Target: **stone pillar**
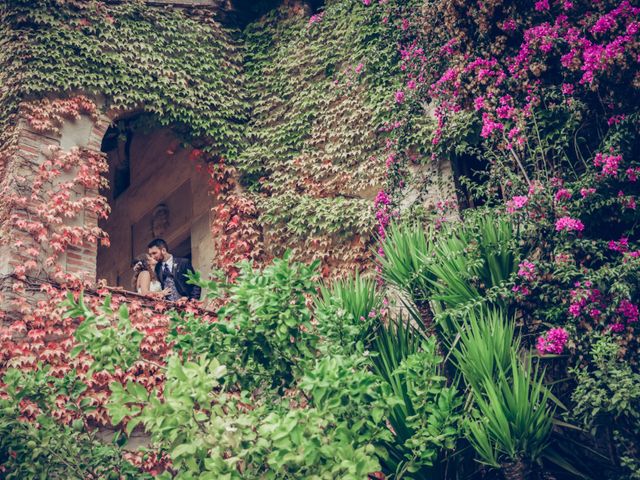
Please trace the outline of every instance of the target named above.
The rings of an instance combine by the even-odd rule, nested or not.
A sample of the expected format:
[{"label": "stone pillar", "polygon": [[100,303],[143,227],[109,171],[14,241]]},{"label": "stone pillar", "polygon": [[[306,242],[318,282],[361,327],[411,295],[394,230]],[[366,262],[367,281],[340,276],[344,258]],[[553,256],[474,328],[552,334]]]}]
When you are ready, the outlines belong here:
[{"label": "stone pillar", "polygon": [[[0,312],[10,312],[17,294],[32,298],[28,285],[32,285],[35,292],[39,282],[51,280],[51,266],[44,261],[50,254],[46,242],[33,242],[37,234],[36,224],[41,219],[29,212],[41,204],[42,200],[31,195],[39,170],[51,156],[52,147],[60,149],[61,153],[67,152],[74,147],[84,148],[94,152],[100,152],[102,139],[109,123],[107,116],[96,118],[83,114],[72,120],[65,119],[53,129],[46,129],[34,122],[37,126],[30,122],[28,113],[21,112],[16,126],[17,142],[5,164],[5,173],[0,184],[0,201],[6,202],[0,225]],[[82,246],[70,246],[56,259],[56,263],[65,272],[87,280],[95,280],[95,262],[97,245],[86,243]],[[64,219],[63,226],[83,225],[97,228],[97,219],[94,213],[83,211],[76,218]],[[75,186],[69,199],[74,200],[87,196],[95,196],[99,194],[98,190]],[[64,174],[52,180],[53,184],[70,180],[71,175]],[[17,282],[22,282],[28,291],[14,292]],[[20,275],[21,268],[26,268],[25,276]],[[26,202],[15,201],[20,197],[25,198]],[[36,255],[33,247],[38,246]]]}]

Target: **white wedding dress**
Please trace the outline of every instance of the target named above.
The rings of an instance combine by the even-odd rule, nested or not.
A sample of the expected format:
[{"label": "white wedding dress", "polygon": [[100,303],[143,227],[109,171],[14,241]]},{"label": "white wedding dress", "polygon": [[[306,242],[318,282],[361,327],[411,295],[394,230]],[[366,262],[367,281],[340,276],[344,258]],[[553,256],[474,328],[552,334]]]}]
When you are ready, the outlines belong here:
[{"label": "white wedding dress", "polygon": [[[162,287],[160,281],[156,280],[151,280],[149,289],[150,293],[155,293],[160,292],[162,291]],[[142,294],[141,290],[139,287],[137,293]]]}]

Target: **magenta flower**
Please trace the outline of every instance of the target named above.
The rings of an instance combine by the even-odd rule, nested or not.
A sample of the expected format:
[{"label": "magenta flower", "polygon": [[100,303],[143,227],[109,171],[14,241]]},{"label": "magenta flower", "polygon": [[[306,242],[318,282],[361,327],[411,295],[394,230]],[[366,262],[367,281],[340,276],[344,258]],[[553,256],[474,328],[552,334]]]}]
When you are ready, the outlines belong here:
[{"label": "magenta flower", "polygon": [[487,138],[491,136],[495,130],[501,131],[504,129],[504,125],[491,119],[491,117],[485,112],[482,117],[483,123],[481,134],[482,138]]},{"label": "magenta flower", "polygon": [[549,0],[540,0],[535,3],[535,10],[538,11],[545,11],[550,9]]},{"label": "magenta flower", "polygon": [[569,308],[568,310],[571,315],[576,318],[581,315],[582,306],[581,302],[577,302],[579,303],[572,303]]},{"label": "magenta flower", "polygon": [[597,167],[602,167],[602,174],[609,176],[616,176],[618,172],[619,164],[622,159],[622,155],[603,155],[602,153],[598,153],[594,159],[594,165]]},{"label": "magenta flower", "polygon": [[555,224],[555,231],[576,231],[580,232],[584,230],[584,224],[579,220],[568,217],[562,217],[557,220]]},{"label": "magenta flower", "polygon": [[521,295],[525,296],[529,295],[530,291],[529,290],[526,286],[516,286],[512,287],[512,292],[521,294]]},{"label": "magenta flower", "polygon": [[515,196],[507,202],[507,213],[513,213],[517,210],[521,209],[527,204],[528,200],[528,196]]},{"label": "magenta flower", "polygon": [[512,31],[516,30],[517,26],[516,22],[513,18],[509,18],[503,22],[502,29],[505,31]]},{"label": "magenta flower", "polygon": [[639,174],[640,174],[640,168],[629,168],[626,170],[626,174],[630,182],[636,182]]},{"label": "magenta flower", "polygon": [[537,349],[542,354],[550,353],[553,354],[561,354],[570,336],[564,328],[553,328],[544,335],[537,338]]},{"label": "magenta flower", "polygon": [[624,331],[624,324],[618,322],[610,325],[609,328],[612,331],[618,333]]},{"label": "magenta flower", "polygon": [[627,323],[634,323],[638,321],[639,315],[639,310],[637,305],[635,305],[628,300],[624,298],[620,303],[616,311],[618,313],[625,317]]},{"label": "magenta flower", "polygon": [[599,18],[591,29],[592,34],[604,33],[616,27],[617,23],[616,24],[615,15],[608,14]]},{"label": "magenta flower", "polygon": [[396,91],[395,95],[395,99],[398,104],[400,104],[404,102],[405,96],[404,92],[399,90],[400,91]]},{"label": "magenta flower", "polygon": [[593,319],[598,319],[602,313],[601,310],[600,310],[596,308],[592,308],[589,312],[589,316]]},{"label": "magenta flower", "polygon": [[629,238],[623,237],[618,241],[615,241],[611,240],[608,244],[608,248],[611,250],[623,253],[629,250],[629,246],[628,239]]},{"label": "magenta flower", "polygon": [[518,276],[519,276],[529,281],[535,280],[536,274],[536,265],[531,262],[525,260],[519,264]]},{"label": "magenta flower", "polygon": [[324,14],[324,12],[320,12],[322,13],[312,15],[309,19],[309,24],[319,23],[322,19]]},{"label": "magenta flower", "polygon": [[626,116],[627,115],[621,114],[619,115],[614,115],[610,117],[607,121],[607,125],[609,126],[616,125],[625,120]]},{"label": "magenta flower", "polygon": [[392,202],[391,201],[388,195],[383,190],[379,191],[375,199],[375,204],[376,206],[383,205],[388,205]]},{"label": "magenta flower", "polygon": [[597,189],[593,188],[582,188],[580,191],[582,198],[586,198],[586,197],[595,193]]},{"label": "magenta flower", "polygon": [[571,95],[573,94],[575,89],[573,85],[571,84],[569,84],[563,83],[561,88],[564,95]]},{"label": "magenta flower", "polygon": [[572,192],[567,189],[563,188],[556,192],[555,197],[556,202],[558,202],[571,199],[572,194],[570,193]]}]

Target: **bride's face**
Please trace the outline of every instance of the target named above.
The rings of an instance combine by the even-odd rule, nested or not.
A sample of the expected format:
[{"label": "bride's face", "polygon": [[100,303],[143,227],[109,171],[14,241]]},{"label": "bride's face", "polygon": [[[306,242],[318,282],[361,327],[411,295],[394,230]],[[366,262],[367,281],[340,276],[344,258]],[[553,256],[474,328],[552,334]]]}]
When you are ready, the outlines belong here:
[{"label": "bride's face", "polygon": [[148,255],[147,256],[147,261],[149,265],[149,267],[153,270],[158,262],[152,256]]}]

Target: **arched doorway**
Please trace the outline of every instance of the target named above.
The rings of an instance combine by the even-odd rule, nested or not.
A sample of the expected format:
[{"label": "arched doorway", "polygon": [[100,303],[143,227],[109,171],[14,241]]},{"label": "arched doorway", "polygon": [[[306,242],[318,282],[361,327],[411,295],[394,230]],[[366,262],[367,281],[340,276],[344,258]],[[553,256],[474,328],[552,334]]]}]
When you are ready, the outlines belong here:
[{"label": "arched doorway", "polygon": [[177,256],[190,258],[196,270],[206,274],[210,269],[213,256],[213,242],[210,231],[210,214],[211,204],[205,166],[200,160],[190,158],[190,151],[182,147],[178,138],[170,129],[141,127],[144,123],[140,117],[128,117],[115,122],[104,135],[101,149],[107,156],[109,164],[108,177],[110,188],[102,193],[108,200],[111,210],[109,217],[98,225],[109,234],[110,246],[98,248],[96,265],[97,279],[105,279],[108,285],[132,289],[131,280],[132,276],[131,263],[136,256],[146,252],[148,242],[159,237],[167,241],[171,252]]}]

